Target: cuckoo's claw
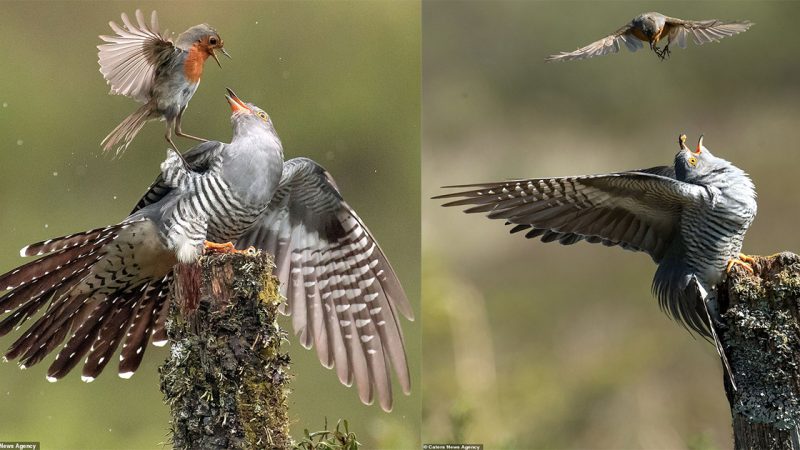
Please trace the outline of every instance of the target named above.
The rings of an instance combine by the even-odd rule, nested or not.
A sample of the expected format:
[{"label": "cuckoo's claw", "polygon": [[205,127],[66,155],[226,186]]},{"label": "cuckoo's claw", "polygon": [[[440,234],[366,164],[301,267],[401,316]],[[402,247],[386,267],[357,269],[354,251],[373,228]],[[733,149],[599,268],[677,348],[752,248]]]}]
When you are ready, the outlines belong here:
[{"label": "cuckoo's claw", "polygon": [[749,256],[743,254],[739,254],[738,258],[733,258],[729,260],[726,268],[726,273],[730,273],[731,270],[734,265],[738,265],[742,267],[752,274],[754,271],[751,264],[755,263],[755,259]]},{"label": "cuckoo's claw", "polygon": [[223,243],[216,243],[205,240],[204,243],[204,254],[215,253],[219,253],[224,254],[237,252],[234,246],[231,242]]},{"label": "cuckoo's claw", "polygon": [[216,253],[221,254],[226,254],[239,253],[247,255],[252,256],[257,254],[257,249],[251,246],[244,250],[237,250],[234,245],[230,242],[224,243],[216,243],[205,240],[204,243],[204,254]]},{"label": "cuckoo's claw", "polygon": [[756,263],[756,259],[755,258],[745,254],[741,253],[739,253],[738,258],[740,260],[752,266],[752,265]]}]

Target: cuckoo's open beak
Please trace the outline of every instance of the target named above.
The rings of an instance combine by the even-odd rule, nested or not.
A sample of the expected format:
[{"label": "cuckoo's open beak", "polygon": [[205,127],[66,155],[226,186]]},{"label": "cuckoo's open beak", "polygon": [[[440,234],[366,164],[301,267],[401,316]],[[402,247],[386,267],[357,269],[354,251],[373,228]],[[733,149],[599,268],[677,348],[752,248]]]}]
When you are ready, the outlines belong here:
[{"label": "cuckoo's open beak", "polygon": [[229,104],[231,108],[232,114],[241,113],[250,113],[252,112],[248,106],[238,98],[234,92],[230,88],[226,88],[227,94],[225,97]]},{"label": "cuckoo's open beak", "polygon": [[705,148],[703,145],[703,135],[701,135],[698,141],[697,147],[695,151],[697,154],[701,153],[704,148]]},{"label": "cuckoo's open beak", "polygon": [[679,145],[681,150],[689,151],[689,149],[686,145],[685,143],[687,139],[687,137],[685,134],[681,134],[679,137]]}]

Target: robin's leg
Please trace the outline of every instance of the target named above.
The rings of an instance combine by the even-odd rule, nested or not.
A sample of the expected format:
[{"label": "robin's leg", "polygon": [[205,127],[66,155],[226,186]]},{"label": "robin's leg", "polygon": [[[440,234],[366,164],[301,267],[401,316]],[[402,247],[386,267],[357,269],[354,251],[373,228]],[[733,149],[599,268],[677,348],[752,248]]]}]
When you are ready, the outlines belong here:
[{"label": "robin's leg", "polygon": [[175,132],[177,136],[183,137],[202,142],[207,142],[207,139],[197,137],[183,133],[181,129],[181,125],[182,115],[185,110],[185,107],[180,110],[177,116],[175,123]]},{"label": "robin's leg", "polygon": [[671,53],[671,52],[669,49],[669,44],[668,42],[662,50],[662,59],[670,58],[669,57]]},{"label": "robin's leg", "polygon": [[649,42],[651,50],[662,60],[666,59],[664,53],[662,49],[658,48],[657,43],[657,42],[654,38],[653,40]]},{"label": "robin's leg", "polygon": [[189,171],[189,167],[188,163],[183,156],[172,139],[172,134],[173,122],[168,119],[167,124],[165,138],[169,143],[171,148],[180,158],[183,162],[184,167]]}]

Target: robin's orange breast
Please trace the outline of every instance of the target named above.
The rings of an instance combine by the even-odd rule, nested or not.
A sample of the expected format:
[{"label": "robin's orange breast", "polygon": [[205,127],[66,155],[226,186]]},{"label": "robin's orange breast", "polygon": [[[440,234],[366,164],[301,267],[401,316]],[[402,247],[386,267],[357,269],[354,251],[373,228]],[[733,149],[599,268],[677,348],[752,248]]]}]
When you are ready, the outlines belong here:
[{"label": "robin's orange breast", "polygon": [[184,62],[184,73],[188,81],[195,83],[200,81],[205,62],[209,55],[207,51],[198,42],[189,49],[188,54]]},{"label": "robin's orange breast", "polygon": [[632,26],[631,30],[631,34],[637,38],[642,41],[648,42],[649,40],[648,38],[641,29]]}]

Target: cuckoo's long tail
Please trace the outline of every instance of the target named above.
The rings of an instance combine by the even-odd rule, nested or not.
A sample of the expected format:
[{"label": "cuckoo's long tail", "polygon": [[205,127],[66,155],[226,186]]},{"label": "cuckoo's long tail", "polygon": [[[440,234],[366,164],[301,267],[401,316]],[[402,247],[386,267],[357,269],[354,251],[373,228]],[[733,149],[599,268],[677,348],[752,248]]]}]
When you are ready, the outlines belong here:
[{"label": "cuckoo's long tail", "polygon": [[128,116],[104,138],[101,143],[104,153],[114,149],[118,155],[125,151],[129,145],[147,121],[153,118],[153,109],[151,103],[146,103],[140,107],[133,113]]},{"label": "cuckoo's long tail", "polygon": [[4,355],[6,359],[19,359],[22,367],[28,367],[41,361],[70,336],[47,371],[48,380],[53,381],[64,376],[84,357],[83,381],[91,381],[102,371],[124,338],[119,367],[120,376],[128,378],[138,367],[151,336],[155,345],[166,343],[164,320],[167,309],[166,301],[171,272],[154,277],[152,273],[143,273],[141,245],[134,237],[148,234],[146,220],[110,226],[45,241],[27,246],[20,252],[22,256],[46,255],[0,276],[0,292],[7,291],[0,299],[0,316],[7,315],[0,323],[0,337],[19,327],[46,305],[44,313],[12,344]]}]

